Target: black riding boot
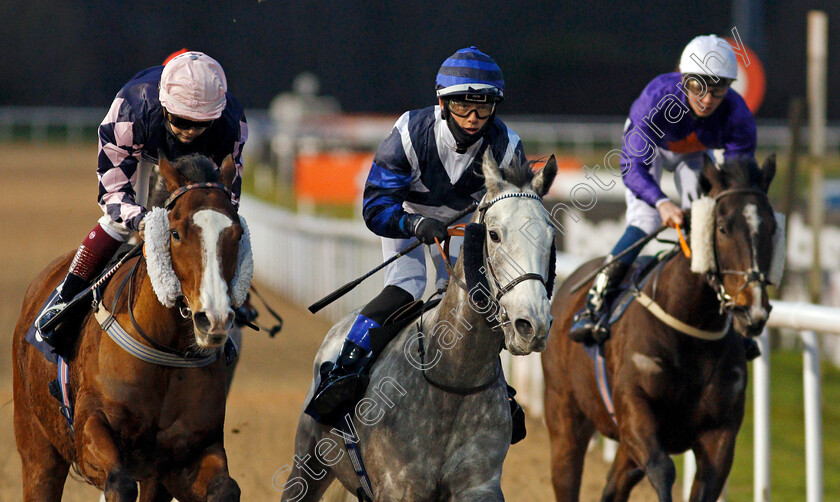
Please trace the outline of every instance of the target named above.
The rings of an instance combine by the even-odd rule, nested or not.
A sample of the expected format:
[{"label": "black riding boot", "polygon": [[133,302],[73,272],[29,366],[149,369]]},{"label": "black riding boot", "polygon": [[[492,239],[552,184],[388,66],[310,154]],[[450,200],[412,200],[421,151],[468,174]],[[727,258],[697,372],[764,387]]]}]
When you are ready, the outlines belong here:
[{"label": "black riding boot", "polygon": [[65,279],[56,289],[52,294],[44,306],[34,322],[37,334],[48,344],[53,347],[57,347],[63,342],[55,336],[57,330],[55,326],[48,330],[43,329],[46,324],[66,308],[67,302],[71,301],[74,297],[88,286],[88,282],[74,274],[69,273]]},{"label": "black riding boot", "polygon": [[[609,337],[609,330],[607,300],[607,295],[617,289],[629,268],[628,264],[618,261],[609,265],[597,275],[591,288],[588,293],[584,308],[575,314],[571,328],[568,336],[574,341],[589,344],[594,343],[603,344]],[[612,260],[612,256],[607,256],[606,261]]]},{"label": "black riding boot", "polygon": [[327,420],[345,404],[355,403],[367,386],[369,378],[364,371],[370,352],[350,340],[346,340],[335,363],[327,362],[323,363],[320,368],[321,378],[320,383],[308,405],[305,412],[317,420]]}]

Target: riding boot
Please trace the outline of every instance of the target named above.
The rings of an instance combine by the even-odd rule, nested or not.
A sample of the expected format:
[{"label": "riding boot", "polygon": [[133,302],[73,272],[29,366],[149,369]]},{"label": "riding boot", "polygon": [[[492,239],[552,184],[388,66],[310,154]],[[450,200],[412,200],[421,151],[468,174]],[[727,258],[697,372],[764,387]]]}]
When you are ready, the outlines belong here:
[{"label": "riding boot", "polygon": [[44,306],[34,322],[37,334],[48,344],[55,347],[65,343],[61,338],[60,331],[56,325],[49,330],[42,329],[46,324],[66,308],[68,302],[72,301],[77,295],[89,286],[91,280],[98,275],[122,243],[108,234],[98,223],[79,247],[72,261],[66,277],[59,285]]},{"label": "riding boot", "polygon": [[363,373],[370,358],[370,341],[368,334],[369,329],[379,327],[379,323],[363,315],[359,314],[351,327],[340,353],[335,363],[326,362],[322,364],[320,370],[321,380],[310,401],[305,412],[317,420],[328,420],[335,412],[340,410],[342,406],[356,402],[367,387],[368,376]]},{"label": "riding boot", "polygon": [[[597,343],[602,345],[609,337],[608,307],[607,303],[608,295],[617,289],[630,266],[620,261],[616,261],[607,266],[597,275],[589,292],[583,309],[575,314],[568,336],[574,341],[589,344]],[[612,260],[612,256],[607,256],[606,261]]]}]

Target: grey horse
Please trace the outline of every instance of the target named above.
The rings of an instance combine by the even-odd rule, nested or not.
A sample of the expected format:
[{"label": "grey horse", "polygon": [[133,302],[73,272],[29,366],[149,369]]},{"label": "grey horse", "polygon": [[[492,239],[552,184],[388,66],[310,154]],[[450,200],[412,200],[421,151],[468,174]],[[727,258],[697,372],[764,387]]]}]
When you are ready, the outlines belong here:
[{"label": "grey horse", "polygon": [[[500,483],[503,463],[510,443],[512,423],[504,376],[500,370],[499,352],[503,346],[516,356],[544,350],[551,319],[549,298],[553,277],[553,227],[540,199],[547,192],[558,170],[553,155],[542,170],[534,174],[530,165],[514,166],[501,172],[491,155],[485,155],[482,165],[487,192],[472,220],[482,225],[468,225],[461,257],[441,303],[401,331],[374,363],[365,397],[341,418],[339,427],[323,426],[302,412],[297,430],[294,466],[282,488],[284,501],[318,501],[336,477],[353,494],[362,485],[345,450],[343,436],[354,435],[366,467],[374,501],[504,501]],[[317,385],[321,363],[335,359],[356,313],[345,316],[328,333],[316,357],[307,403]]]}]

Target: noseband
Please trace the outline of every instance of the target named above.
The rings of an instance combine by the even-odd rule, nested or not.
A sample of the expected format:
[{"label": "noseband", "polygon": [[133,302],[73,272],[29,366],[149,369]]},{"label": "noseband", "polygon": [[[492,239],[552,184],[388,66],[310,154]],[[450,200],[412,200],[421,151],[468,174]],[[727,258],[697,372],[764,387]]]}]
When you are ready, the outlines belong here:
[{"label": "noseband", "polygon": [[[516,285],[527,280],[535,280],[540,281],[550,296],[548,282],[540,273],[525,273],[513,279],[507,284],[502,286],[491,260],[489,258],[489,251],[486,238],[484,244],[484,254],[486,267],[495,286],[497,292],[495,297],[497,302],[501,299],[503,295],[512,290]],[[484,225],[484,220],[487,210],[494,204],[502,200],[510,198],[530,198],[542,202],[542,199],[537,195],[533,193],[523,192],[517,192],[501,195],[480,205],[478,209],[479,213],[478,223]]]},{"label": "noseband", "polygon": [[[714,290],[720,303],[720,312],[736,310],[745,310],[745,307],[734,304],[733,295],[726,292],[723,282],[723,275],[741,275],[745,276],[745,281],[734,293],[735,296],[751,284],[758,284],[763,288],[771,284],[766,275],[755,267],[751,267],[751,271],[729,270],[719,270],[718,262],[719,264],[717,245],[717,233],[713,231],[714,240],[712,245],[714,256],[714,270],[707,272],[707,279]],[[756,188],[735,188],[725,190],[714,197],[716,207],[722,198],[732,195],[749,193],[761,196],[769,202],[769,199],[766,193]]]}]

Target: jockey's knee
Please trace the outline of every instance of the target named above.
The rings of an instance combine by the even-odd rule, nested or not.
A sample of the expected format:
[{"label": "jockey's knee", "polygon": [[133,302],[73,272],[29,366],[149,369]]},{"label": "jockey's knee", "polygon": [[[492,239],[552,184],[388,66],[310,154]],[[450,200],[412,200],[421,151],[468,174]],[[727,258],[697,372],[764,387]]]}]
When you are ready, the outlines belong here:
[{"label": "jockey's knee", "polygon": [[396,285],[387,285],[378,296],[373,299],[361,310],[360,314],[375,321],[380,325],[384,325],[389,316],[403,306],[413,301],[417,298],[412,293],[401,287]]},{"label": "jockey's knee", "polygon": [[99,224],[106,233],[112,238],[121,242],[127,242],[131,236],[132,232],[124,224],[115,222],[110,216],[106,214],[101,217],[98,221]]}]

